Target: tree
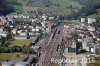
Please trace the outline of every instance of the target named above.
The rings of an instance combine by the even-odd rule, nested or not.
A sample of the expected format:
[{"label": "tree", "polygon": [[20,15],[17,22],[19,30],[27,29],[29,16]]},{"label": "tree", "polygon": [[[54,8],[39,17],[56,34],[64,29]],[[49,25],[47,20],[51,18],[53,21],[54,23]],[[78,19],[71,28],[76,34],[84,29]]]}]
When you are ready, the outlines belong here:
[{"label": "tree", "polygon": [[21,52],[22,50],[23,49],[19,46],[13,46],[11,49],[11,51],[16,52]]},{"label": "tree", "polygon": [[12,33],[10,32],[8,32],[7,39],[8,41],[14,39],[12,36]]},{"label": "tree", "polygon": [[5,46],[6,41],[6,37],[1,37],[0,40],[2,46]]},{"label": "tree", "polygon": [[36,51],[35,53],[34,49],[31,48],[30,50],[30,54],[36,54]]},{"label": "tree", "polygon": [[2,51],[4,48],[0,46],[0,53],[4,52]]},{"label": "tree", "polygon": [[52,3],[52,1],[48,0],[43,0],[43,5],[44,3],[45,7],[50,7],[50,6]]},{"label": "tree", "polygon": [[25,45],[22,49],[22,53],[25,54],[30,54],[30,48],[26,46]]},{"label": "tree", "polygon": [[78,34],[74,33],[73,35],[73,39],[76,41],[77,41],[79,37]]},{"label": "tree", "polygon": [[22,49],[22,53],[25,54],[35,54],[37,52],[33,51],[35,50],[27,46],[24,46]]},{"label": "tree", "polygon": [[4,53],[10,53],[10,49],[8,47],[4,47],[3,52]]},{"label": "tree", "polygon": [[9,4],[7,0],[0,0],[0,15],[6,15],[11,12],[13,11],[13,7]]}]

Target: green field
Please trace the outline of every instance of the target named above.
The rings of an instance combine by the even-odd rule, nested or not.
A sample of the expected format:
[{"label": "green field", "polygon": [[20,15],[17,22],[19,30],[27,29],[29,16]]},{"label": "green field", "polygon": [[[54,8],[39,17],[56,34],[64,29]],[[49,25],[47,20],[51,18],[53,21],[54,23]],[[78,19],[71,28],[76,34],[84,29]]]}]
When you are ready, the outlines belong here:
[{"label": "green field", "polygon": [[30,18],[17,18],[14,20],[20,22],[25,21],[30,21],[32,19]]},{"label": "green field", "polygon": [[53,63],[52,62],[51,66],[59,66],[59,64]]},{"label": "green field", "polygon": [[[48,0],[51,1],[50,7],[55,7],[68,8],[72,7],[73,8],[80,9],[82,6],[80,3],[74,0]],[[35,0],[29,4],[32,4],[30,5],[36,6],[40,6],[38,7],[42,6],[43,8],[44,5],[42,1],[44,0]],[[49,2],[48,1],[48,3],[49,3]]]},{"label": "green field", "polygon": [[91,64],[87,64],[87,66],[100,66],[100,63],[93,63]]},{"label": "green field", "polygon": [[78,8],[79,9],[83,6],[81,5],[76,1],[72,0],[52,0],[53,4],[54,7],[56,5],[54,4],[59,4],[60,7],[65,8],[72,6],[74,8]]},{"label": "green field", "polygon": [[19,46],[23,47],[25,44],[27,47],[30,42],[30,40],[26,40],[22,39],[18,40],[20,39],[16,39],[16,40],[9,42],[11,43],[10,46]]},{"label": "green field", "polygon": [[16,53],[0,53],[0,60],[19,60],[21,58],[16,56],[21,54]]},{"label": "green field", "polygon": [[67,14],[67,15],[71,14],[71,10],[66,9],[62,8],[61,9],[57,7],[58,8],[54,7],[40,7],[38,10],[42,12],[50,12],[55,15],[63,15]]}]

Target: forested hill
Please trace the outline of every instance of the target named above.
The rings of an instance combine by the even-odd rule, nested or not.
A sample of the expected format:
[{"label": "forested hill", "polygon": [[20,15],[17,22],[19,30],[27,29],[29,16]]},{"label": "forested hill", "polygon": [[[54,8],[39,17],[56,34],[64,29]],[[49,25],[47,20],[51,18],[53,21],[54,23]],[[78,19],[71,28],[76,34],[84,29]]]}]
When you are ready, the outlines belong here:
[{"label": "forested hill", "polygon": [[0,15],[5,15],[14,11],[13,8],[9,2],[5,0],[0,0]]},{"label": "forested hill", "polygon": [[75,0],[83,4],[92,3],[90,2],[98,3],[99,5],[100,1],[100,0]]},{"label": "forested hill", "polygon": [[78,1],[72,0],[28,0],[27,3],[27,5],[32,6],[40,7],[38,9],[38,11],[45,12],[49,12],[50,10],[53,14],[62,15],[67,14],[68,15],[72,13],[73,11],[77,11],[83,7]]},{"label": "forested hill", "polygon": [[[79,2],[72,0],[2,0],[4,1],[8,1],[10,5],[12,5],[14,7],[14,11],[17,13],[23,13],[24,11],[23,7],[22,6],[22,5],[27,6],[29,6],[37,9],[37,11],[46,12],[52,12],[54,14],[58,15],[62,15],[67,14],[68,15],[72,13],[72,11],[77,11],[82,8],[82,6]],[[2,8],[2,10],[6,10],[4,9]],[[7,7],[5,8],[10,8],[8,7]],[[2,4],[1,0],[0,1]],[[21,6],[20,4],[21,2]]]},{"label": "forested hill", "polygon": [[[97,18],[97,19],[100,19],[100,0],[89,0],[87,4],[85,4],[87,0],[84,0],[84,4],[88,6],[94,10],[92,11],[93,13],[87,16],[91,18]],[[83,0],[80,0],[81,3]],[[93,11],[94,11],[94,12]]]},{"label": "forested hill", "polygon": [[91,15],[96,13],[97,14],[100,7],[100,0],[0,0],[0,14],[5,15],[9,13],[15,11],[13,12],[20,13],[24,13],[25,8],[24,10],[23,6],[29,6],[33,8],[35,8],[38,10],[36,11],[46,12],[50,12],[56,15],[73,15],[70,17],[76,18],[82,16],[86,16]]},{"label": "forested hill", "polygon": [[[100,16],[100,10],[99,12],[100,8],[99,10],[100,6],[100,0],[34,0],[30,0],[33,1],[33,3],[31,2],[30,4],[28,3],[30,5],[36,5],[34,3],[37,3],[35,2],[40,3],[41,6],[44,6],[48,8],[49,7],[50,8],[51,6],[53,10],[53,8],[58,10],[60,12],[56,12],[60,14],[61,13],[65,14],[64,15],[68,14],[66,15],[71,14],[72,16],[71,17],[75,18],[85,16],[83,17],[87,16],[91,16],[91,15],[97,18],[100,18],[99,14]],[[42,11],[41,8],[40,11]],[[29,1],[31,1],[29,0],[27,0]],[[44,8],[43,10],[45,10]],[[55,7],[57,8],[54,8]]]},{"label": "forested hill", "polygon": [[74,15],[73,18],[78,17],[85,16],[83,17],[88,16],[92,18],[99,18],[100,20],[100,0],[75,0],[84,5],[84,7],[82,7],[82,9],[78,11],[79,12],[72,14]]}]

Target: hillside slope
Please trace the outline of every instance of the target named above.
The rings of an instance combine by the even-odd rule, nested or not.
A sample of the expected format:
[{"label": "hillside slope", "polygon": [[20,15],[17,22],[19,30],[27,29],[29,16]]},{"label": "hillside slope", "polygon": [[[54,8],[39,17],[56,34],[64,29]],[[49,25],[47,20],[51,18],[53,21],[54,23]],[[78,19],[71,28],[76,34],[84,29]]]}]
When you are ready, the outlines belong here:
[{"label": "hillside slope", "polygon": [[[75,12],[77,16],[78,16],[82,14],[82,15],[89,16],[87,15],[91,16],[92,14],[92,16],[96,14],[97,16],[98,14],[100,9],[97,8],[100,8],[100,0],[6,0],[4,1],[8,1],[9,4],[12,5],[15,13],[24,13],[28,12],[29,13],[33,13],[34,11],[43,12],[50,12],[55,15],[73,15]],[[1,10],[4,10],[4,8],[1,8],[0,12],[1,11],[4,13],[8,12],[6,11],[7,12]],[[78,15],[77,14],[78,12]]]},{"label": "hillside slope", "polygon": [[[35,0],[33,3],[31,2],[31,4],[32,6],[38,6],[40,8],[38,10],[43,12],[52,12],[53,14],[57,14],[57,15],[71,14],[72,13],[72,11],[77,11],[82,8],[82,5],[78,2],[73,0],[44,0],[41,2],[38,1],[40,4],[36,4]],[[34,3],[35,3],[35,4]],[[36,5],[35,4],[36,4]]]},{"label": "hillside slope", "polygon": [[[82,5],[78,2],[74,0],[16,0],[18,1],[15,0],[12,1],[15,2],[14,1],[18,3],[21,3],[22,5],[17,4],[13,4],[15,11],[15,12],[19,13],[23,13],[25,11],[21,10],[23,9],[22,6],[23,5],[24,7],[28,6],[34,9],[34,8],[38,8],[37,11],[44,12],[50,12],[56,15],[63,15],[67,14],[68,15],[72,13],[72,11],[77,11],[82,8]],[[31,10],[27,11],[30,12],[31,12]],[[13,0],[10,0],[11,1]]]}]

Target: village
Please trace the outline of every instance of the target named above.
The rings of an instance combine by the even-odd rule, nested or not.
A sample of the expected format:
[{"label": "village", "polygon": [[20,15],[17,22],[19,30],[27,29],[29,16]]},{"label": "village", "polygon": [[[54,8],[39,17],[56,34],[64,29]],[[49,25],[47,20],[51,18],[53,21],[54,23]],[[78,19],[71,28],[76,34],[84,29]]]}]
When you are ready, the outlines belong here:
[{"label": "village", "polygon": [[[4,66],[10,64],[9,66],[13,66],[15,64],[16,66],[23,65],[23,64],[27,66],[29,63],[30,65],[31,66],[41,66],[40,63],[39,59],[41,58],[42,51],[40,51],[41,45],[39,45],[40,43],[43,39],[47,39],[46,36],[47,36],[51,33],[52,33],[56,25],[57,26],[59,22],[59,21],[63,23],[64,22],[59,19],[59,16],[54,16],[49,13],[45,13],[47,14],[38,15],[20,14],[9,14],[6,16],[0,16],[0,38],[4,38],[3,37],[7,38],[8,36],[12,37],[13,40],[8,40],[4,42],[1,41],[1,45],[2,47],[4,43],[6,45],[7,43],[15,41],[15,43],[7,45],[8,46],[4,46],[7,47],[20,46],[22,48],[27,46],[32,49],[31,51],[31,55],[28,51],[23,52],[25,53],[24,55],[17,52],[16,51],[14,52],[19,54],[16,55],[22,55],[25,57],[19,57],[22,59],[15,60],[17,61],[11,59],[7,59],[7,57],[5,60],[0,59],[0,62],[4,61],[8,61],[3,63],[2,62],[2,66]],[[79,56],[81,56],[81,58],[85,57],[93,58],[100,57],[100,29],[99,24],[100,26],[100,20],[98,20],[94,18],[79,18],[81,19],[73,20],[66,20],[65,24],[62,26],[63,28],[64,43],[63,48],[64,46],[62,53],[62,58],[68,58],[66,57],[73,58],[68,56],[73,55],[76,59]],[[62,64],[65,66],[67,66],[67,64]],[[70,66],[73,65],[71,62]],[[86,66],[86,64],[82,65],[85,66]],[[9,51],[5,51],[6,53]],[[21,48],[20,51],[18,52],[21,52]],[[1,53],[5,53],[3,52],[1,52],[0,50]],[[22,42],[19,41],[23,40],[22,41]],[[28,49],[27,47],[26,51]],[[33,50],[35,51],[33,52],[32,50]],[[10,53],[13,53],[14,51],[13,52]],[[75,65],[77,66],[77,64]]]}]

